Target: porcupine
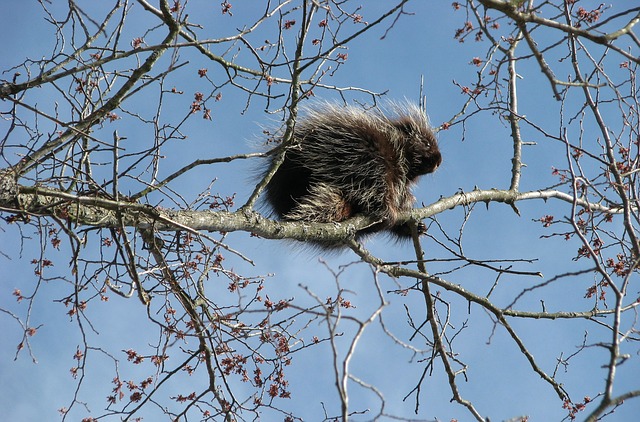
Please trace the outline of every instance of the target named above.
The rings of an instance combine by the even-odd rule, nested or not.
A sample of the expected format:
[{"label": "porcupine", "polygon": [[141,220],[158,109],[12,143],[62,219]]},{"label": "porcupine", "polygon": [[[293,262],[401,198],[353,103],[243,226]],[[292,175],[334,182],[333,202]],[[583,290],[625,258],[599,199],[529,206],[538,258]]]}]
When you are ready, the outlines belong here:
[{"label": "porcupine", "polygon": [[[420,107],[410,103],[390,103],[388,116],[376,108],[367,110],[354,106],[344,106],[329,102],[318,102],[301,108],[302,112],[295,125],[293,143],[286,152],[284,160],[266,187],[266,200],[280,219],[287,221],[320,222],[341,222],[359,213],[377,219],[379,223],[357,234],[386,230],[399,239],[411,237],[409,223],[401,222],[400,217],[411,209],[415,201],[410,189],[421,175],[435,172],[442,160],[437,141],[429,125],[427,117]],[[333,248],[341,245],[320,243],[320,247]]]}]

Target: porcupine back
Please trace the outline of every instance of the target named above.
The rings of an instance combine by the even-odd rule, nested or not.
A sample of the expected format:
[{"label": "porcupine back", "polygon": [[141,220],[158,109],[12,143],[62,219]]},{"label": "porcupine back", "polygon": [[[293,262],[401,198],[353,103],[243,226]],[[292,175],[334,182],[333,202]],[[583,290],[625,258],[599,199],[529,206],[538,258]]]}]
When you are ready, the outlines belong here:
[{"label": "porcupine back", "polygon": [[389,116],[376,109],[365,109],[354,106],[342,106],[336,103],[320,102],[302,108],[294,129],[294,141],[287,151],[284,161],[266,187],[266,200],[281,219],[289,221],[322,222],[340,222],[358,214],[364,214],[382,222],[367,231],[389,230],[400,238],[409,236],[410,231],[407,225],[397,222],[400,215],[410,210],[415,200],[410,189],[420,175],[434,172],[441,162],[441,157],[436,139],[431,130],[426,116],[420,108],[410,103],[391,103]]}]

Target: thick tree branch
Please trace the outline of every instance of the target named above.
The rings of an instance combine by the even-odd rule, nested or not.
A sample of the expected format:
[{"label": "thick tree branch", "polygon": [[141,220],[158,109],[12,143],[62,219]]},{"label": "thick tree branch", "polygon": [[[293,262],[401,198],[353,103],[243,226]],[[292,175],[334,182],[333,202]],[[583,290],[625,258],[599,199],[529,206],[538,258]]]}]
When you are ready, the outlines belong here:
[{"label": "thick tree branch", "polygon": [[[319,240],[333,242],[345,241],[354,236],[356,232],[371,226],[378,222],[362,215],[340,223],[306,223],[273,221],[265,218],[256,212],[244,209],[236,212],[218,211],[214,212],[207,211],[173,210],[132,202],[125,198],[119,201],[105,197],[76,195],[49,188],[18,186],[19,194],[0,196],[0,209],[9,212],[31,214],[41,216],[56,216],[77,224],[85,226],[118,228],[120,223],[116,212],[120,212],[125,226],[162,231],[218,231],[222,232],[245,231],[253,233],[261,237],[272,239]],[[517,193],[506,190],[476,190],[466,193],[458,193],[449,197],[442,198],[434,203],[423,208],[414,210],[407,219],[423,219],[440,213],[448,209],[480,202],[497,202],[511,204],[521,201],[536,199],[557,199],[571,204],[575,200],[573,196],[556,190],[523,192]],[[617,207],[607,207],[600,204],[592,204],[583,199],[576,201],[577,205],[593,211],[612,213],[622,213],[624,209]]]}]

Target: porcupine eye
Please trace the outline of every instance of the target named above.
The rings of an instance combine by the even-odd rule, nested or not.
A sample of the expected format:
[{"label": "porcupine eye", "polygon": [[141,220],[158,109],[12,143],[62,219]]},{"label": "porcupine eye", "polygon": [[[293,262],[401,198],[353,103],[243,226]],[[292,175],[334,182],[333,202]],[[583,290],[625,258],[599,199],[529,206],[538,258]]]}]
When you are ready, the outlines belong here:
[{"label": "porcupine eye", "polygon": [[439,150],[437,140],[429,128],[417,128],[413,125],[403,122],[399,122],[396,126],[406,134],[405,141],[405,151],[409,167],[407,176],[409,180],[413,180],[422,175],[434,172],[438,168],[442,161],[441,154]]},{"label": "porcupine eye", "polygon": [[403,133],[403,146],[408,166],[407,178],[412,181],[421,175],[434,172],[440,164],[442,160],[438,147],[437,140],[429,128],[423,125],[419,125],[409,117],[402,117],[392,122],[393,126]]},{"label": "porcupine eye", "polygon": [[431,173],[435,171],[438,168],[442,161],[442,157],[438,149],[433,149],[430,151],[428,151],[423,155],[419,157],[419,162],[417,166],[416,173],[419,175]]}]

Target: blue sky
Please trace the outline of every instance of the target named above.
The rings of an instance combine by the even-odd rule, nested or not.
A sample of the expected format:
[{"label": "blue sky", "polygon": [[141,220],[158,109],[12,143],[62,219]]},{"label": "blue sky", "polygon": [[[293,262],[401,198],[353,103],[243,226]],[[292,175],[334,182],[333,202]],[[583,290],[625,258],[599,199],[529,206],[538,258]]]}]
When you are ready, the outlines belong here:
[{"label": "blue sky", "polygon": [[[66,315],[67,309],[57,300],[69,293],[70,285],[56,274],[68,274],[68,244],[50,253],[56,264],[47,274],[53,278],[36,286],[31,262],[39,253],[37,241],[21,243],[18,227],[4,225],[1,237],[0,309],[8,310],[42,328],[30,341],[37,363],[24,351],[14,360],[21,333],[14,319],[0,312],[0,324],[6,336],[0,347],[0,410],[8,420],[55,420],[61,407],[68,406],[76,386],[69,373],[76,348],[83,343],[78,323]],[[409,2],[405,14],[381,40],[388,26],[384,24],[348,45],[348,61],[326,82],[341,87],[360,87],[386,93],[386,98],[417,100],[422,77],[430,120],[435,127],[455,116],[466,99],[456,84],[469,87],[476,80],[478,68],[471,63],[474,57],[486,58],[490,44],[454,40],[454,32],[466,19],[463,11],[455,12],[449,2]],[[378,285],[387,303],[382,313],[386,329],[418,351],[429,349],[420,338],[412,340],[406,308],[419,324],[424,316],[424,300],[415,291],[405,296],[385,292],[413,286],[414,280],[375,277],[365,264],[351,264],[337,280],[319,259],[318,252],[299,248],[296,243],[252,238],[244,233],[231,233],[226,240],[255,261],[255,268],[229,254],[225,265],[246,276],[265,276],[265,290],[273,300],[294,298],[297,306],[316,304],[309,291],[319,298],[335,297],[341,288],[356,307],[345,311],[338,330],[345,334],[336,340],[340,356],[344,356],[356,327],[347,317],[365,318],[378,308]],[[466,326],[453,345],[461,360],[468,365],[468,381],[458,380],[463,397],[473,402],[481,414],[498,421],[530,414],[532,421],[561,420],[566,414],[553,390],[534,373],[512,340],[481,308],[434,287],[451,305],[451,332]],[[535,220],[546,214],[566,215],[568,204],[528,201],[518,204],[519,217],[505,204],[476,205],[466,225],[462,244],[466,255],[475,259],[537,259],[533,264],[517,263],[521,271],[541,271],[545,278],[504,276],[490,298],[499,306],[505,306],[521,291],[558,274],[583,268],[587,264],[571,261],[579,245],[574,241],[539,238],[546,233]],[[415,395],[410,393],[425,369],[424,355],[396,345],[377,322],[366,329],[350,364],[354,375],[378,388],[385,397],[385,413],[422,420],[472,420],[463,407],[449,403],[451,394],[440,363],[422,384],[419,413],[414,415]],[[424,177],[414,192],[419,203],[429,204],[441,197],[475,189],[505,189],[509,187],[512,147],[508,125],[498,115],[487,111],[465,122],[437,134],[445,161],[437,173]],[[68,421],[102,413],[115,370],[125,379],[143,379],[151,369],[131,366],[122,350],[144,349],[163,341],[158,328],[146,321],[145,310],[136,299],[124,299],[112,294],[108,302],[94,302],[81,328],[92,347],[80,398],[88,407],[76,406]],[[186,140],[166,145],[159,177],[166,176],[194,159],[260,151],[263,127],[277,127],[281,114],[265,114],[266,101],[254,97],[247,108],[247,96],[226,88],[221,103],[211,102],[212,120],[192,119],[181,128]],[[309,421],[320,420],[323,402],[330,417],[339,413],[328,342],[294,354],[288,375],[293,398],[278,404]],[[566,358],[577,351],[586,335],[588,345],[608,339],[602,327],[582,321],[509,320],[545,372],[552,373],[560,356]],[[0,72],[20,63],[26,58],[49,55],[52,34],[36,2],[11,2],[0,17],[0,31],[6,42],[0,46]],[[261,163],[245,161],[193,171],[170,185],[189,203],[213,182],[212,191],[224,196],[236,194],[236,206],[241,205],[250,193]],[[519,113],[557,136],[560,104],[552,98],[549,84],[533,61],[519,63]],[[523,148],[522,190],[546,188],[557,182],[551,167],[566,168],[565,147],[523,124],[523,140],[537,144]],[[577,402],[602,390],[607,356],[603,349],[593,345],[571,359],[568,370],[558,366],[557,376]],[[541,299],[549,311],[591,309],[593,302],[582,297],[594,278],[588,275],[532,292],[519,301],[515,308],[539,312]],[[152,125],[139,125],[127,112],[153,117],[157,107],[158,91],[151,90],[123,104],[122,119],[95,134],[108,140],[113,130],[127,138],[124,142],[134,150],[153,141]],[[186,92],[182,97],[166,99],[168,109],[186,114],[194,91],[207,91],[207,82],[193,76],[198,68],[209,68],[212,81],[223,81],[223,74],[200,56],[183,49],[179,62],[190,62],[169,80]],[[243,25],[243,18],[256,12],[248,2],[235,1],[233,17],[219,15],[219,2],[192,2],[191,22],[201,22],[216,36]],[[496,281],[495,274],[474,266],[447,273],[455,265],[445,262],[429,263],[429,271],[480,295],[488,293]],[[350,382],[350,402],[354,411],[369,410],[353,420],[367,420],[377,413],[381,402],[372,391]],[[387,261],[411,259],[410,245],[397,245],[380,235],[367,240],[367,247]],[[618,370],[616,392],[637,389],[638,362],[632,359]],[[154,21],[135,4],[125,34],[133,38]],[[57,97],[53,89],[31,92],[25,100],[52,114]],[[456,235],[465,216],[460,207],[437,216],[449,235]],[[203,378],[180,375],[167,388],[167,396],[197,389]],[[640,401],[631,400],[605,420],[629,421],[640,412]],[[212,277],[210,291],[222,304],[238,300],[226,291],[226,279]],[[352,252],[323,257],[331,270],[358,260]],[[15,300],[14,289],[39,292],[31,310]],[[388,2],[363,2],[363,20],[373,20]],[[326,335],[326,326],[319,318],[300,335],[308,343],[313,334]],[[423,240],[429,257],[447,257],[447,253],[432,240]],[[336,99],[335,91],[315,89],[317,98]],[[151,407],[139,416],[156,421],[158,409]],[[105,5],[86,4],[86,12],[104,12]],[[249,391],[243,383],[231,380],[241,395]],[[433,223],[429,233],[437,239],[445,239]],[[615,108],[606,108],[605,116],[615,121]],[[562,78],[567,65],[553,62]],[[348,93],[348,99],[368,100],[364,95]],[[165,207],[180,206],[158,195]],[[568,102],[567,109],[578,110],[581,104]],[[86,249],[87,256],[98,256],[98,250]],[[300,329],[304,321],[298,318],[292,326]],[[7,132],[7,121],[2,120],[0,132]],[[169,121],[180,121],[180,116],[164,116]],[[539,34],[542,41],[549,42],[548,34]],[[12,71],[0,75],[11,80]],[[637,359],[637,349],[628,349]]]}]

